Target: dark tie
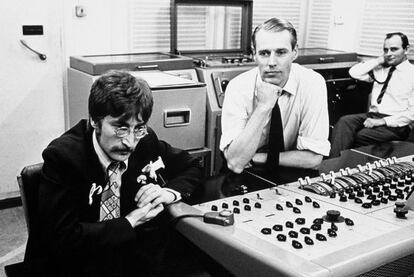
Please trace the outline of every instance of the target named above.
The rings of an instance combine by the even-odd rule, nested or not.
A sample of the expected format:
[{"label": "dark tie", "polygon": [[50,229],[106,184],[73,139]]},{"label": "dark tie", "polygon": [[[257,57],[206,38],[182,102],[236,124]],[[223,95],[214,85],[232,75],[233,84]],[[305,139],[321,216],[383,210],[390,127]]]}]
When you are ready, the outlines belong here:
[{"label": "dark tie", "polygon": [[380,104],[385,93],[389,82],[394,71],[396,67],[395,66],[391,66],[393,67],[390,67],[387,77],[384,83],[380,93],[378,96],[377,101],[378,104]]},{"label": "dark tie", "polygon": [[283,131],[282,120],[279,106],[277,101],[273,109],[272,108],[271,122],[269,134],[268,151],[266,166],[267,170],[272,171],[276,169],[279,164],[279,153],[284,151],[284,144]]},{"label": "dark tie", "polygon": [[121,183],[121,176],[122,172],[125,168],[125,164],[122,162],[113,162],[108,166],[107,173],[107,184],[104,191],[102,192],[101,199],[100,217],[100,221],[107,220],[120,217],[120,196],[119,192]]}]

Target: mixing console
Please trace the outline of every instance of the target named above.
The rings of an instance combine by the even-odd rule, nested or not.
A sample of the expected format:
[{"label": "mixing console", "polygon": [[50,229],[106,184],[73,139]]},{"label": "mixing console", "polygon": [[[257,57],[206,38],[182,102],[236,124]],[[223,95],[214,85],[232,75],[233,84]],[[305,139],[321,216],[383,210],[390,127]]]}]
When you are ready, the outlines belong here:
[{"label": "mixing console", "polygon": [[[184,220],[177,228],[185,235],[237,276],[354,276],[396,265],[396,273],[407,274],[397,262],[402,259],[408,259],[408,272],[414,274],[414,213],[405,206],[406,199],[413,197],[412,192],[414,188],[414,163],[410,157],[388,159],[350,169],[346,169],[311,179],[305,178],[296,182],[204,203],[190,207],[179,206],[175,212],[188,212],[205,214],[217,211],[225,211],[234,215],[234,225],[225,227],[206,223],[198,219]],[[384,276],[399,276],[394,272]]]}]

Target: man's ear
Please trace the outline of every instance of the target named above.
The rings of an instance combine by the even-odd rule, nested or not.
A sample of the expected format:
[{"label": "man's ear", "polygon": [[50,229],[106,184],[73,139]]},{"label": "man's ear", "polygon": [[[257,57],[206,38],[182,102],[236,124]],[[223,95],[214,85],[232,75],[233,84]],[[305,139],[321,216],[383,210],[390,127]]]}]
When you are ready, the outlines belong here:
[{"label": "man's ear", "polygon": [[298,45],[297,43],[293,50],[292,53],[293,51],[293,61],[296,60],[297,56],[298,58],[299,53],[298,49]]},{"label": "man's ear", "polygon": [[98,123],[96,122],[91,118],[90,119],[90,123],[93,128],[96,129],[98,128]]}]

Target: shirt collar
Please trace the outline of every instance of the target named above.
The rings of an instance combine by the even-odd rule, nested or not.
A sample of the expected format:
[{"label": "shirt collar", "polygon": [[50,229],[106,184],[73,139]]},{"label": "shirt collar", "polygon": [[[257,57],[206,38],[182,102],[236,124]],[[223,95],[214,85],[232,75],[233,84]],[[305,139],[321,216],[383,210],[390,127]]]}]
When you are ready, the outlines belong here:
[{"label": "shirt collar", "polygon": [[[92,135],[93,145],[95,151],[97,155],[101,165],[105,172],[106,172],[109,166],[113,161],[109,158],[100,145],[97,140],[96,135],[96,131],[94,130]],[[127,169],[128,165],[128,159],[124,161],[125,166],[125,170]]]},{"label": "shirt collar", "polygon": [[[288,80],[283,88],[283,91],[288,93],[291,95],[295,95],[297,90],[298,84],[296,76],[293,69],[294,65],[293,63],[289,74]],[[264,82],[263,81],[260,76],[260,71],[257,67],[257,74],[256,83],[260,82]]]},{"label": "shirt collar", "polygon": [[407,68],[410,64],[409,60],[408,59],[402,62],[396,66],[395,65],[396,70],[400,70],[398,71],[405,69],[403,68]]}]

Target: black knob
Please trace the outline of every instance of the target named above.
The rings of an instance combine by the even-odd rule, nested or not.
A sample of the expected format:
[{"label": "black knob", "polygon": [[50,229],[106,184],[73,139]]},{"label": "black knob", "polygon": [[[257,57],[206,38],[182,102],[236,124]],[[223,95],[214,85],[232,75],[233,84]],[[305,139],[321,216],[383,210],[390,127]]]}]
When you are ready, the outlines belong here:
[{"label": "black knob", "polygon": [[279,224],[274,225],[272,228],[274,231],[282,231],[283,230],[283,226]]},{"label": "black knob", "polygon": [[305,224],[305,220],[306,222],[305,218],[298,218],[294,221],[299,225],[301,225]]},{"label": "black knob", "polygon": [[294,226],[294,225],[291,221],[287,221],[285,224],[286,227],[289,228],[293,228]]},{"label": "black knob", "polygon": [[408,209],[406,207],[405,209],[405,204],[402,202],[396,202],[395,204],[396,208],[394,210],[395,213],[397,218],[406,218],[406,214],[408,213]]},{"label": "black knob", "polygon": [[295,231],[292,230],[288,232],[289,237],[293,238],[297,238],[298,237],[298,233]]},{"label": "black knob", "polygon": [[262,228],[261,232],[266,235],[272,234],[271,233],[271,229],[269,228]]},{"label": "black knob", "polygon": [[295,207],[293,207],[293,212],[297,214],[300,214],[301,212],[301,210],[299,208]]},{"label": "black knob", "polygon": [[313,245],[314,243],[312,239],[308,236],[305,236],[304,240],[307,245]]},{"label": "black knob", "polygon": [[339,216],[340,216],[340,212],[336,210],[328,210],[326,213],[326,221],[331,222],[338,222]]},{"label": "black knob", "polygon": [[296,249],[301,249],[303,247],[301,243],[296,240],[292,240],[292,246]]},{"label": "black knob", "polygon": [[354,223],[351,219],[347,218],[345,218],[345,224],[349,226],[353,226],[354,224]]},{"label": "black knob", "polygon": [[282,234],[278,234],[277,236],[277,240],[280,241],[286,241],[286,235]]}]

